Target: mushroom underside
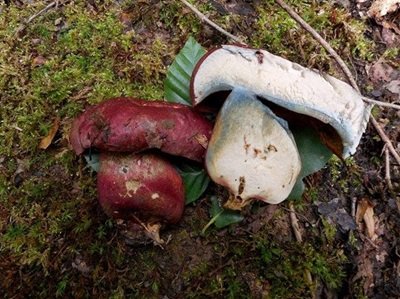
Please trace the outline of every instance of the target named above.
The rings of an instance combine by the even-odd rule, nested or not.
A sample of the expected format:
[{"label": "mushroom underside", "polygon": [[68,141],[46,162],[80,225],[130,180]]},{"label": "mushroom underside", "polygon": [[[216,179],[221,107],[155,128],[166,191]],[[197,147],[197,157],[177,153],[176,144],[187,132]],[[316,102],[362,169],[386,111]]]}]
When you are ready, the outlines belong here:
[{"label": "mushroom underside", "polygon": [[[359,93],[346,83],[328,75],[304,67],[263,50],[231,45],[224,45],[219,48],[210,50],[196,65],[191,82],[191,95],[194,105],[210,108],[210,105],[205,105],[204,100],[209,104],[213,94],[229,91],[236,88],[243,88],[252,92],[265,102],[275,113],[291,122],[298,120],[309,122],[321,133],[321,140],[336,154],[344,158],[354,153],[368,122],[371,107],[365,106]],[[218,101],[212,105],[218,107]],[[303,114],[306,118],[301,117]]]},{"label": "mushroom underside", "polygon": [[[307,115],[298,113],[276,104],[260,96],[256,96],[256,99],[271,110],[277,117],[287,121],[289,128],[294,127],[302,127],[310,129],[317,133],[322,143],[337,156],[342,160],[343,144],[341,137],[333,126],[320,120]],[[225,101],[232,91],[233,90],[226,90],[213,93],[206,97],[197,107],[198,110],[209,114],[211,118],[215,118]]]}]

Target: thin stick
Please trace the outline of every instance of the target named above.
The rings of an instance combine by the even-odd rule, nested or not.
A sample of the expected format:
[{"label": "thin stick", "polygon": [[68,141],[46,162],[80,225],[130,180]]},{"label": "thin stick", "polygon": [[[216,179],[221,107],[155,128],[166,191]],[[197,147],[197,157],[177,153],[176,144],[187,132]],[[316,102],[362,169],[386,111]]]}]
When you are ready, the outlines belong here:
[{"label": "thin stick", "polygon": [[34,19],[43,14],[53,7],[57,5],[58,5],[58,1],[53,1],[44,8],[35,14],[30,17],[25,23],[25,25],[26,25],[32,22]]},{"label": "thin stick", "polygon": [[[60,0],[57,0],[50,3],[45,7],[41,10],[36,13],[30,17],[20,26],[18,28],[16,31],[16,35],[17,34],[25,29],[33,20],[42,15],[52,8],[54,7],[58,8]],[[70,0],[67,0],[62,3],[64,4]]]},{"label": "thin stick", "polygon": [[[296,215],[296,211],[295,210],[292,202],[289,202],[289,212],[291,223],[292,228],[295,235],[295,237],[298,243],[302,243],[303,241],[301,233]],[[305,270],[305,273],[307,281],[310,285],[310,286],[313,285],[313,282],[311,274],[309,270]]]},{"label": "thin stick", "polygon": [[388,103],[371,99],[366,97],[362,97],[362,99],[366,102],[374,104],[378,106],[387,107],[391,108],[398,109],[400,110],[400,105],[395,104],[391,103]]},{"label": "thin stick", "polygon": [[[328,51],[337,62],[345,74],[348,78],[352,87],[360,93],[360,91],[350,71],[347,66],[344,62],[336,52],[319,34],[298,15],[293,9],[281,0],[275,0],[279,5],[309,33]],[[390,140],[374,117],[371,114],[371,122],[381,138],[387,145],[390,152],[394,157],[400,166],[400,157],[394,148]]]},{"label": "thin stick", "polygon": [[302,243],[303,242],[301,233],[299,227],[298,220],[296,216],[296,211],[295,213],[294,207],[292,202],[289,202],[289,212],[291,223],[291,225],[297,241],[300,243]]},{"label": "thin stick", "polygon": [[355,197],[352,198],[351,209],[351,215],[355,220],[356,216],[356,208],[357,198]]},{"label": "thin stick", "polygon": [[280,208],[286,211],[290,212],[294,212],[296,215],[297,216],[301,217],[302,218],[306,221],[311,225],[314,226],[314,224],[309,220],[308,219],[308,218],[301,214],[297,212],[293,209],[294,210],[291,210],[285,207],[281,206]]},{"label": "thin stick", "polygon": [[378,133],[381,138],[386,144],[387,147],[389,151],[395,159],[398,164],[399,166],[400,164],[400,157],[393,146],[393,145],[389,139],[389,137],[385,134],[383,130],[375,118],[371,115],[371,121]]},{"label": "thin stick", "polygon": [[275,0],[275,2],[279,4],[290,16],[294,19],[321,44],[336,61],[339,65],[347,77],[353,87],[359,92],[360,91],[355,80],[351,72],[343,60],[329,44],[329,43],[322,38],[320,34],[316,31],[307,23],[288,5],[284,1],[280,0]]},{"label": "thin stick", "polygon": [[225,35],[234,41],[238,43],[245,44],[241,39],[233,35],[225,30],[215,23],[213,22],[209,19],[195,7],[191,4],[185,0],[181,0],[182,3],[184,4],[191,10],[199,17],[201,21],[205,22],[215,29],[221,33]]},{"label": "thin stick", "polygon": [[388,148],[386,143],[384,148],[385,154],[385,179],[387,183],[389,189],[392,190],[393,190],[393,186],[391,181],[390,166],[390,156]]}]

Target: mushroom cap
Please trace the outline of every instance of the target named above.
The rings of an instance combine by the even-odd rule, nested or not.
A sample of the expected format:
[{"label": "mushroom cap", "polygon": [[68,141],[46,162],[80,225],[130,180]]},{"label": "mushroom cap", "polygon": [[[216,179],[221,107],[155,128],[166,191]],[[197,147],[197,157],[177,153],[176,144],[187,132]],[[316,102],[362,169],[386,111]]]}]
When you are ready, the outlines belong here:
[{"label": "mushroom cap", "polygon": [[189,107],[185,105],[159,101],[149,101],[132,98],[113,98],[91,107],[74,120],[70,135],[70,142],[76,154],[82,154],[84,150],[92,147],[102,151],[123,152],[139,152],[149,149],[158,149],[166,153],[201,162],[204,158],[206,145],[212,130],[212,124],[204,117]]},{"label": "mushroom cap", "polygon": [[160,222],[175,223],[179,221],[182,215],[184,207],[184,187],[182,179],[175,167],[166,160],[156,155],[149,153],[140,153],[136,154],[128,153],[116,153],[104,152],[100,154],[100,169],[97,176],[98,195],[99,201],[105,213],[112,217],[122,219],[133,219],[132,215],[136,215],[140,219],[145,222],[150,220]]},{"label": "mushroom cap", "polygon": [[194,106],[198,104],[208,96],[219,91],[231,90],[235,87],[242,87],[252,91],[259,97],[298,114],[307,115],[333,127],[340,136],[342,144],[342,154],[344,158],[354,153],[368,122],[371,107],[365,106],[359,93],[346,83],[328,75],[304,67],[272,54],[264,50],[254,49],[232,45],[225,45],[218,48],[211,50],[198,62],[193,73],[191,84],[191,95]]},{"label": "mushroom cap", "polygon": [[301,162],[295,141],[284,120],[277,117],[271,110],[256,99],[255,95],[246,90],[238,88],[233,90],[224,103],[217,117],[213,133],[207,150],[205,163],[209,174],[213,181],[225,187],[238,199],[244,203],[252,198],[275,204],[285,200],[290,193],[295,183],[301,168]]}]

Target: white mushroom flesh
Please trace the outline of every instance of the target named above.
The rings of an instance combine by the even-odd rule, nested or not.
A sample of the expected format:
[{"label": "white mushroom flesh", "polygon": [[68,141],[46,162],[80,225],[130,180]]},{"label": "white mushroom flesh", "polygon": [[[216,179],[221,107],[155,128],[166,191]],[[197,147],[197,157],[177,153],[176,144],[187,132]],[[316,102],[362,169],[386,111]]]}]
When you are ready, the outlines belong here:
[{"label": "white mushroom flesh", "polygon": [[239,88],[232,91],[219,112],[207,151],[206,158],[206,166],[209,174],[213,181],[229,189],[233,195],[241,200],[259,199],[268,203],[276,204],[286,199],[295,184],[301,168],[301,162],[293,136],[288,129],[286,121],[279,118],[267,107],[257,100],[254,95],[245,90]]},{"label": "white mushroom flesh", "polygon": [[343,158],[354,153],[368,122],[371,107],[365,106],[359,93],[349,85],[335,78],[301,66],[263,50],[252,49],[236,46],[226,45],[218,49],[210,51],[199,63],[195,70],[191,85],[191,92],[195,106],[212,93],[223,90],[231,90],[235,87],[242,87],[252,91],[257,95],[294,112],[310,116],[332,126],[341,137],[343,146]]}]

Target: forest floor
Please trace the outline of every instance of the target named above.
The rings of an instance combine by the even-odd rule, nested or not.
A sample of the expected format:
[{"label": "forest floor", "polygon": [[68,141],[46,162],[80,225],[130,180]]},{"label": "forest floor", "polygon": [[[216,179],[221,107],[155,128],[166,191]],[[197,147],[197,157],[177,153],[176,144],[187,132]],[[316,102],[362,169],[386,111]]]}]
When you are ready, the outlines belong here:
[{"label": "forest floor", "polygon": [[[131,244],[123,229],[105,215],[96,200],[96,176],[70,148],[67,137],[72,120],[89,105],[117,96],[130,96],[147,99],[162,99],[166,70],[190,35],[206,48],[228,43],[227,37],[204,24],[178,0],[90,1],[62,1],[34,19],[28,19],[51,2],[43,1],[4,1],[0,6],[0,298],[127,298],[400,298],[400,166],[390,159],[391,189],[386,178],[384,146],[373,126],[368,127],[355,155],[344,162],[333,158],[324,169],[306,179],[307,190],[302,199],[293,202],[304,242],[297,242],[292,230],[288,201],[278,205],[255,203],[243,212],[244,221],[221,230],[211,227],[202,235],[201,230],[209,221],[210,196],[219,190],[212,184],[201,199],[186,207],[183,218],[177,225],[166,227],[162,233],[172,239],[162,248],[148,244]],[[364,96],[385,102],[400,104],[400,10],[380,15],[371,11],[372,1],[331,0],[327,1],[289,0],[290,5],[329,42],[350,67]],[[298,63],[330,74],[345,81],[341,70],[324,49],[273,1],[217,0],[191,1],[209,18],[253,47],[259,47]],[[400,110],[375,106],[371,111],[400,153]],[[59,119],[56,135],[46,149],[39,149],[40,141],[49,134]],[[368,211],[361,220],[354,216],[356,210]]]}]

